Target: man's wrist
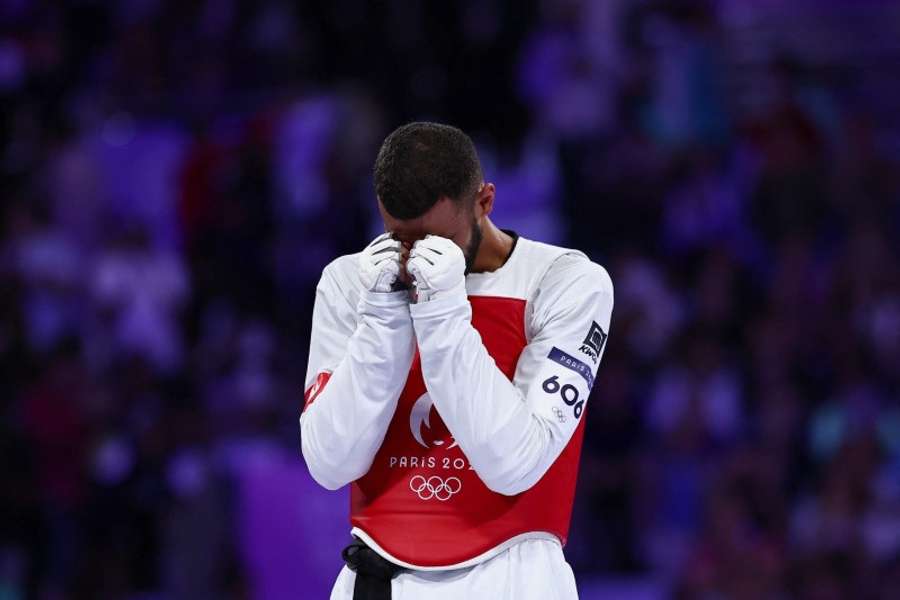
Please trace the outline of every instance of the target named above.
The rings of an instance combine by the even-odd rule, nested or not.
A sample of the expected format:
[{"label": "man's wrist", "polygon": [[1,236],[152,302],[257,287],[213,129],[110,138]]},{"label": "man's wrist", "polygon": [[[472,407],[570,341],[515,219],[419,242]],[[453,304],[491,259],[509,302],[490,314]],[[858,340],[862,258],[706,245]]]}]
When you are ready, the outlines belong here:
[{"label": "man's wrist", "polygon": [[409,306],[409,294],[408,290],[400,290],[388,292],[378,292],[367,290],[363,290],[360,296],[360,303],[373,307],[387,309],[405,307]]},{"label": "man's wrist", "polygon": [[415,303],[420,304],[451,296],[459,297],[460,295],[465,296],[465,280],[461,279],[458,283],[451,288],[443,290],[432,290],[426,287],[420,288],[416,288]]},{"label": "man's wrist", "polygon": [[428,300],[424,301],[420,299],[417,302],[410,304],[410,311],[413,318],[430,318],[444,316],[459,310],[464,307],[468,309],[469,303],[464,283],[451,289],[432,293]]}]

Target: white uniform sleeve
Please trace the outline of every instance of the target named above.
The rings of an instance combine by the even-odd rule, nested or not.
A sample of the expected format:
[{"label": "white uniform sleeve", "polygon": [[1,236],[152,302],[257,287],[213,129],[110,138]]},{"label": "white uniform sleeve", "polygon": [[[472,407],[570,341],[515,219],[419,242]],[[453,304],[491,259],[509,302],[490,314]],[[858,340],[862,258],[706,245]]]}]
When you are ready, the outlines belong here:
[{"label": "white uniform sleeve", "polygon": [[334,275],[326,267],[316,291],[306,383],[306,405],[300,420],[302,453],[313,478],[325,488],[336,489],[359,478],[367,472],[383,440],[409,373],[414,351],[414,339],[407,292],[383,293],[361,291],[358,305],[354,307]]},{"label": "white uniform sleeve", "polygon": [[613,307],[613,287],[606,270],[580,255],[565,255],[556,260],[541,281],[532,301],[529,320],[531,340],[520,356],[513,383],[498,369],[471,323],[471,306],[463,293],[410,306],[419,349],[426,386],[438,412],[483,482],[495,492],[513,496],[535,485],[562,452],[579,424],[604,349]]}]

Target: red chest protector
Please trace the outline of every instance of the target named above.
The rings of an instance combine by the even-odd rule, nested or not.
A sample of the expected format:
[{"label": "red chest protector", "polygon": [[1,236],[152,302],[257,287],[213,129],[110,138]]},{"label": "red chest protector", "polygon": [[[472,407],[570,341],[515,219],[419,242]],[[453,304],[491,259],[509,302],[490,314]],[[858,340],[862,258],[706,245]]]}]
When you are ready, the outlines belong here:
[{"label": "red chest protector", "polygon": [[[528,490],[515,496],[507,496],[490,491],[480,479],[442,421],[426,392],[417,351],[409,376],[383,443],[368,473],[351,485],[351,524],[364,532],[391,556],[411,565],[429,567],[457,565],[483,554],[515,536],[530,532],[549,532],[565,544],[569,527],[585,420],[581,419],[575,433],[559,457],[538,483]],[[525,346],[525,300],[472,295],[473,325],[479,332],[487,350],[503,373],[512,380],[519,356]]]}]

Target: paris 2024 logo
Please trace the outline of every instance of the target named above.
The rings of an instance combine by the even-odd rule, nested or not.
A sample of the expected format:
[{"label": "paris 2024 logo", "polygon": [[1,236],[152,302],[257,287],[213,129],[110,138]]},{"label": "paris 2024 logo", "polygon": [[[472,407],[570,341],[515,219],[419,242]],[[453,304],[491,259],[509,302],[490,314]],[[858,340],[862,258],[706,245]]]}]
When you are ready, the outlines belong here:
[{"label": "paris 2024 logo", "polygon": [[431,448],[436,446],[450,449],[458,446],[440,416],[434,408],[433,403],[427,391],[417,399],[410,412],[410,426],[411,432],[416,442],[425,448]]},{"label": "paris 2024 logo", "polygon": [[[461,471],[472,468],[462,456],[437,456],[430,454],[426,456],[395,456],[390,458],[390,466],[418,468],[428,469],[432,474],[413,474],[408,482],[409,490],[423,501],[435,500],[445,502],[462,490],[462,482],[460,478],[449,473],[438,475],[432,471]],[[438,448],[448,450],[459,446],[438,414],[428,393],[420,396],[412,406],[409,423],[412,436],[419,445],[428,450]]]}]

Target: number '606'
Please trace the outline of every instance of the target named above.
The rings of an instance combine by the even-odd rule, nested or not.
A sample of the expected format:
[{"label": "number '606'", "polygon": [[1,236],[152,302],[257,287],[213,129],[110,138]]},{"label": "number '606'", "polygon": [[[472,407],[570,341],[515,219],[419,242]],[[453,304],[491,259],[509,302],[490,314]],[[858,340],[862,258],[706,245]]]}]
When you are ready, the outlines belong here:
[{"label": "number '606'", "polygon": [[585,400],[579,398],[579,392],[576,387],[570,384],[560,385],[558,381],[559,377],[555,375],[543,381],[542,386],[543,390],[547,393],[554,394],[558,393],[566,405],[574,407],[573,414],[576,419],[580,418],[582,413]]}]

